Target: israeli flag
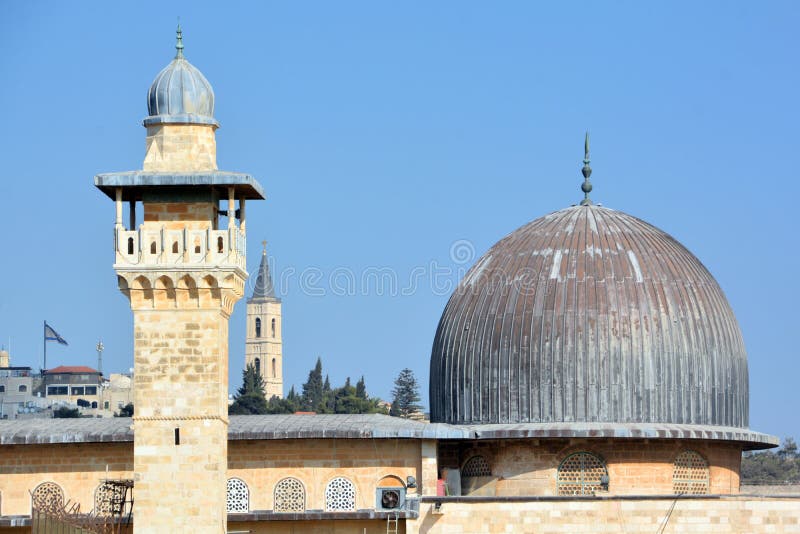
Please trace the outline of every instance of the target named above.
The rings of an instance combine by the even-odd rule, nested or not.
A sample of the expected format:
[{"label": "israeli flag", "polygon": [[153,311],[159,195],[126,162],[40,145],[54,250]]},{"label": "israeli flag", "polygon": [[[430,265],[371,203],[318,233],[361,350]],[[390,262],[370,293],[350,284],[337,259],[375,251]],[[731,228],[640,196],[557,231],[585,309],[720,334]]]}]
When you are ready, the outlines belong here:
[{"label": "israeli flag", "polygon": [[50,326],[45,322],[45,341],[56,341],[60,344],[64,345],[68,345],[67,341],[63,338]]}]

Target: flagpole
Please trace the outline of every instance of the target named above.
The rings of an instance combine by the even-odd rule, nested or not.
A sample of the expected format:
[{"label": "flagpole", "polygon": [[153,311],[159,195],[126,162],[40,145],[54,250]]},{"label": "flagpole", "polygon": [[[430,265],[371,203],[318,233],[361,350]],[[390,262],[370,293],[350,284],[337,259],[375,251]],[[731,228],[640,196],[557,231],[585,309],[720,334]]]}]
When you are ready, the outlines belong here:
[{"label": "flagpole", "polygon": [[44,352],[43,365],[43,370],[46,370],[46,352],[47,344],[46,346],[47,341],[46,337],[46,320],[44,321],[43,332],[43,345],[44,349],[43,354]]}]

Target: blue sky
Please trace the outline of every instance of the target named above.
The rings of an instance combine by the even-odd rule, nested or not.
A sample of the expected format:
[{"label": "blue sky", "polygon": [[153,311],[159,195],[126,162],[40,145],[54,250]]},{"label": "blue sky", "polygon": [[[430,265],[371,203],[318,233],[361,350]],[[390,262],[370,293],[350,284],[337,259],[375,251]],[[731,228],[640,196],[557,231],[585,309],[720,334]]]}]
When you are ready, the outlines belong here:
[{"label": "blue sky", "polygon": [[[800,245],[794,218],[800,187],[796,174],[799,114],[797,40],[800,4],[789,2],[257,2],[1,2],[0,8],[0,102],[4,102],[0,188],[0,341],[11,346],[13,364],[41,366],[43,319],[47,319],[71,345],[48,347],[49,364],[96,364],[96,339],[104,339],[106,373],[132,367],[131,314],[112,273],[114,205],[91,185],[96,173],[142,168],[146,94],[152,79],[173,57],[175,19],[181,16],[186,57],[205,74],[215,88],[219,167],[254,174],[267,191],[268,201],[247,206],[251,273],[257,267],[259,242],[266,238],[284,304],[284,383],[301,385],[319,355],[334,385],[364,373],[370,393],[388,398],[394,377],[406,365],[416,371],[426,400],[429,354],[437,322],[459,273],[501,237],[530,220],[580,201],[583,132],[591,130],[594,200],[639,217],[669,232],[699,257],[719,281],[738,317],[749,352],[752,429],[800,438],[797,386],[800,362],[797,340]],[[231,320],[231,385],[237,387],[244,356],[244,302],[239,302]],[[392,272],[398,287],[379,291],[366,273]],[[353,273],[355,288],[342,287]]]}]

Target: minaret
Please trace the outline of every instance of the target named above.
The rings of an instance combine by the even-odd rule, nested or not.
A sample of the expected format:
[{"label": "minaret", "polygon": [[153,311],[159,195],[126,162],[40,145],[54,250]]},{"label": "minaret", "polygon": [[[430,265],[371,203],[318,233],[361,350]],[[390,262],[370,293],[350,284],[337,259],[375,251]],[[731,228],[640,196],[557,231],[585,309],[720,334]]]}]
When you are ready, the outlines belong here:
[{"label": "minaret", "polygon": [[[148,92],[148,117],[143,121],[147,131],[144,170],[96,175],[95,185],[116,202],[115,267],[120,291],[128,298],[133,312],[135,389],[134,394],[134,489],[136,504],[134,527],[135,534],[173,532],[226,533],[228,342],[229,317],[236,301],[243,296],[246,277],[245,200],[265,198],[259,183],[247,174],[218,171],[216,163],[215,132],[219,125],[213,116],[214,94],[209,82],[184,58],[181,31],[178,27],[175,59],[159,73]],[[128,204],[129,224],[123,224],[124,202]],[[226,211],[219,208],[222,201],[228,205]]]},{"label": "minaret", "polygon": [[274,287],[270,273],[266,251],[266,241],[262,242],[264,247],[252,296],[247,301],[247,335],[246,342],[245,365],[253,364],[262,376],[265,384],[265,393],[268,400],[273,396],[283,397],[282,362],[281,313],[281,300],[275,297]]}]

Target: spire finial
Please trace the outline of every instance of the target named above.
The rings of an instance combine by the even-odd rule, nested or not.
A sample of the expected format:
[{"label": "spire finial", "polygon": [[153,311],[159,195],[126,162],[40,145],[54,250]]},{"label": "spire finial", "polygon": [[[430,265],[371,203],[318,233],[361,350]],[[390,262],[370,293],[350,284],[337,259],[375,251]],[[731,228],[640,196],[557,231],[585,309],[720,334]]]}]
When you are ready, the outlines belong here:
[{"label": "spire finial", "polygon": [[587,130],[585,137],[585,153],[583,163],[582,173],[584,177],[584,181],[581,188],[585,196],[581,203],[582,206],[592,205],[592,202],[588,195],[592,190],[592,185],[589,179],[591,175],[592,170],[589,164],[590,163],[589,154],[589,133]]},{"label": "spire finial", "polygon": [[266,251],[267,241],[265,240],[262,241],[263,250],[262,255],[266,256],[267,252]]},{"label": "spire finial", "polygon": [[176,45],[175,47],[177,52],[176,53],[175,59],[180,59],[184,57],[183,52],[184,47],[182,41],[182,32],[179,20],[178,22],[176,33]]}]

